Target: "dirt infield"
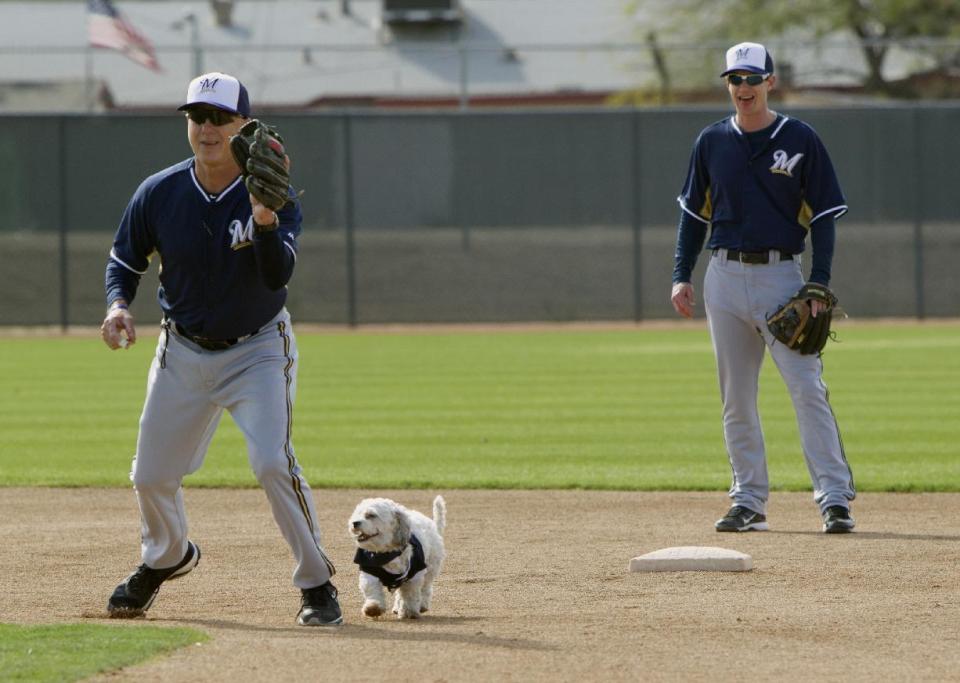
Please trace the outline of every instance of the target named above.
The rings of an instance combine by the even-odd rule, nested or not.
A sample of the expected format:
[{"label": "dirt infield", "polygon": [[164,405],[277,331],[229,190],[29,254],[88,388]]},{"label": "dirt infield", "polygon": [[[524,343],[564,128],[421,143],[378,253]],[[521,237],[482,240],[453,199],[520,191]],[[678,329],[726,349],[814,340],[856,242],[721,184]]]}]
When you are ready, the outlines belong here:
[{"label": "dirt infield", "polygon": [[[960,669],[960,494],[863,494],[856,502],[857,534],[823,536],[810,494],[774,493],[769,509],[771,532],[731,535],[714,533],[711,523],[728,505],[722,493],[647,493],[552,491],[442,491],[448,503],[447,562],[437,583],[433,610],[418,622],[362,618],[346,520],[359,498],[384,494],[427,512],[435,491],[315,491],[326,547],[336,564],[346,624],[338,629],[307,629],[294,625],[299,596],[289,583],[292,562],[260,490],[186,490],[192,537],[203,549],[203,560],[191,576],[163,587],[146,623],[195,627],[209,633],[212,641],[103,677],[110,681],[386,680],[397,681],[598,680],[946,680]],[[45,623],[99,620],[111,589],[138,561],[138,515],[132,491],[109,489],[7,489],[1,489],[0,622]],[[629,574],[629,558],[660,548],[680,545],[721,546],[752,554],[752,572]],[[135,629],[141,621],[120,623]]]}]

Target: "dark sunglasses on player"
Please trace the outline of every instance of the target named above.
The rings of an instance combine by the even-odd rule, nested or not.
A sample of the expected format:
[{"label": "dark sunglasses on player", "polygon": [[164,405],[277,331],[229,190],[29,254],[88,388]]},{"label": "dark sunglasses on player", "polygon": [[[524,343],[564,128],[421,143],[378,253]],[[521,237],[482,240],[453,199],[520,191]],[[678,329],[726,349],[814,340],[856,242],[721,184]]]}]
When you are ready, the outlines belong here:
[{"label": "dark sunglasses on player", "polygon": [[769,77],[769,74],[752,74],[747,76],[743,76],[736,74],[729,74],[726,78],[730,85],[738,86],[745,82],[750,86],[755,86],[759,85]]},{"label": "dark sunglasses on player", "polygon": [[198,125],[203,125],[206,121],[210,121],[214,126],[223,126],[235,120],[236,115],[219,109],[201,109],[197,108],[186,111],[186,116],[192,121]]}]

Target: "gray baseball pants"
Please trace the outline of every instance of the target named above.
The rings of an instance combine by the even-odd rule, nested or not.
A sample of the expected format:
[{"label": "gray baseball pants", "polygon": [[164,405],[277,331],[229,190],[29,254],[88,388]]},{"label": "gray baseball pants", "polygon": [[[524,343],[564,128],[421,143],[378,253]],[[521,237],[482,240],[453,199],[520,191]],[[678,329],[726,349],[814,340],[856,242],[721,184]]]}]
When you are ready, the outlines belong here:
[{"label": "gray baseball pants", "polygon": [[767,348],[789,391],[796,414],[804,457],[813,484],[814,500],[822,511],[833,505],[848,507],[855,494],[852,473],[845,457],[837,423],[828,401],[827,388],[822,378],[822,359],[817,355],[802,355],[775,341],[766,326],[766,318],[800,289],[805,282],[799,259],[779,261],[779,252],[773,251],[768,264],[745,264],[727,259],[725,249],[710,258],[704,282],[704,302],[716,358],[723,410],[724,435],[733,474],[729,495],[735,503],[765,514],[769,491],[765,446],[758,409],[758,379]]},{"label": "gray baseball pants", "polygon": [[202,464],[224,409],[228,410],[246,439],[249,463],[266,494],[275,520],[297,560],[292,582],[299,588],[310,588],[327,582],[336,570],[323,551],[312,494],[294,454],[291,438],[292,412],[296,387],[298,352],[288,313],[284,310],[255,335],[224,351],[206,351],[171,330],[162,331],[149,374],[136,451],[131,474],[141,512],[142,562],[153,568],[176,566],[187,551],[187,521],[181,484],[184,476],[196,471]]}]

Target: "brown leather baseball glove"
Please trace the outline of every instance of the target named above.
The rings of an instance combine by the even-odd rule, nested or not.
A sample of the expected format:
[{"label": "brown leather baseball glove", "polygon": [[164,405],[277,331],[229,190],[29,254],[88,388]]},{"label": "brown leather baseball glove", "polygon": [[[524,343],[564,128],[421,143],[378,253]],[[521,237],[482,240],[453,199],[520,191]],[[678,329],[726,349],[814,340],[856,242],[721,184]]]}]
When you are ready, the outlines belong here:
[{"label": "brown leather baseball glove", "polygon": [[242,171],[245,185],[250,193],[265,206],[274,211],[281,209],[289,199],[289,174],[283,140],[275,129],[253,118],[241,128],[237,135],[231,136],[229,143],[231,151]]},{"label": "brown leather baseball glove", "polygon": [[[806,284],[789,300],[767,318],[767,326],[775,338],[790,348],[802,354],[820,354],[831,335],[831,324],[834,311],[839,300],[827,286],[812,282]],[[810,300],[820,301],[822,305],[816,317],[811,316]]]}]

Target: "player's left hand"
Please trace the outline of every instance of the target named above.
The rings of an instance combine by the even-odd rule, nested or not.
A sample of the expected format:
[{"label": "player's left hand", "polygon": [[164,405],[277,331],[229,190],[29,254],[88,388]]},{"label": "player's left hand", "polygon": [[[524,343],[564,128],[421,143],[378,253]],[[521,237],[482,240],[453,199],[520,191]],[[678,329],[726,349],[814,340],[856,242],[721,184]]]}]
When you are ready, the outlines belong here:
[{"label": "player's left hand", "polygon": [[808,282],[792,297],[767,318],[767,326],[774,339],[803,355],[819,354],[823,349],[828,339],[832,338],[830,329],[833,314],[838,302],[836,295],[827,286],[813,282]]},{"label": "player's left hand", "polygon": [[273,225],[277,218],[276,212],[263,205],[255,195],[251,194],[249,196],[252,208],[253,221],[258,225],[265,226]]}]

